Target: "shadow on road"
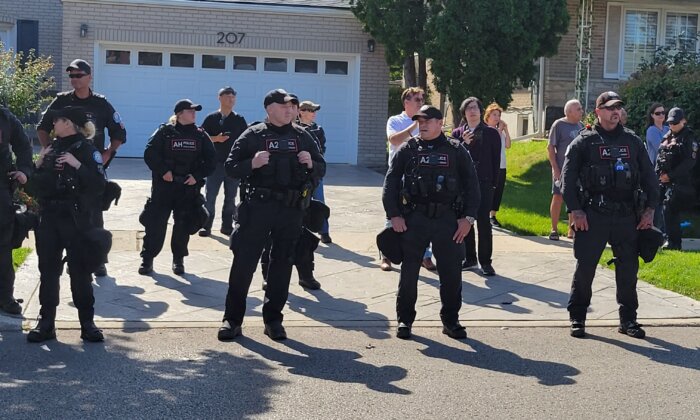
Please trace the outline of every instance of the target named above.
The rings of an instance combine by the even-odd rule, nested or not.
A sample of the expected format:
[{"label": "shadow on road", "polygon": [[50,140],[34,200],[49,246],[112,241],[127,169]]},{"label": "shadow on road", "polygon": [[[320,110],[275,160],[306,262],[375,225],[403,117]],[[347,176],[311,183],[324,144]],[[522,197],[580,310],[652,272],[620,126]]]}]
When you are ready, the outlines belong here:
[{"label": "shadow on road", "polygon": [[[320,289],[310,293],[317,299],[312,299],[296,295],[289,293],[288,303],[289,309],[293,311],[304,315],[309,318],[330,325],[334,324],[329,321],[345,320],[361,320],[384,321],[388,324],[388,318],[380,313],[372,312],[367,310],[367,306],[363,303],[341,298],[337,298]],[[388,331],[374,328],[369,329],[365,327],[354,327],[343,326],[341,329],[359,331],[365,333],[369,337],[375,339],[386,339],[391,337]]]},{"label": "shadow on road", "polygon": [[[190,353],[179,351],[180,356],[173,358],[134,353],[136,349],[128,347],[130,342],[138,338],[134,335],[121,335],[117,341],[113,336],[104,344],[71,345],[55,341],[40,345],[27,344],[23,333],[0,334],[0,360],[12,360],[12,363],[0,363],[0,381],[3,385],[0,409],[0,418],[156,418],[165,416],[179,418],[220,418],[224,412],[228,418],[250,418],[266,413],[271,409],[270,396],[287,382],[272,377],[273,368],[266,361],[248,357],[240,357],[220,351],[204,350]],[[59,337],[78,334],[76,330],[60,330]]]},{"label": "shadow on road", "polygon": [[442,359],[458,364],[525,377],[534,377],[538,379],[539,384],[548,386],[563,385],[571,385],[577,383],[572,377],[578,375],[581,371],[571,366],[560,363],[527,359],[507,350],[496,348],[470,338],[463,341],[455,341],[456,346],[470,346],[472,351],[455,347],[448,346],[424,337],[414,335],[413,340],[426,346],[426,348],[419,351],[426,356]]},{"label": "shadow on road", "polygon": [[[641,343],[645,341],[653,346],[635,344],[634,342],[629,342],[591,334],[587,334],[588,338],[616,346],[631,352],[647,357],[651,360],[663,364],[686,368],[694,370],[700,370],[700,348],[688,348],[677,345],[658,338],[648,337]],[[688,332],[692,334],[696,333],[695,329],[689,329]],[[629,340],[637,340],[631,338]]]},{"label": "shadow on road", "polygon": [[290,339],[286,340],[280,343],[296,352],[300,353],[300,355],[285,352],[255,341],[244,336],[239,342],[241,346],[259,355],[268,360],[273,360],[289,368],[289,373],[341,383],[356,383],[363,384],[369,389],[380,392],[407,395],[412,393],[408,390],[398,387],[392,383],[404,379],[407,375],[407,370],[398,366],[385,366],[377,367],[359,360],[362,356],[356,352],[347,350],[318,348]]},{"label": "shadow on road", "polygon": [[378,265],[373,258],[366,256],[344,248],[339,245],[334,243],[329,246],[320,246],[314,251],[327,259],[332,259],[342,261],[350,261],[362,267],[377,268]]}]

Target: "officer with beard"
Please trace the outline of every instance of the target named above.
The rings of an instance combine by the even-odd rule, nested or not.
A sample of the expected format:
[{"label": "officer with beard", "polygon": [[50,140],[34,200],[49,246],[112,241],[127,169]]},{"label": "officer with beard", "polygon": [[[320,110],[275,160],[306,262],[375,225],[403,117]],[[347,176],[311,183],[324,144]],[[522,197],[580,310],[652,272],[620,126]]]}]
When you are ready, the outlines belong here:
[{"label": "officer with beard", "polygon": [[418,123],[420,134],[401,146],[392,159],[385,179],[382,199],[385,211],[394,231],[399,232],[403,258],[397,296],[398,338],[407,339],[411,338],[411,327],[416,317],[417,283],[425,248],[431,243],[436,259],[440,282],[440,294],[442,303],[441,316],[444,334],[456,339],[467,338],[466,329],[460,325],[458,317],[462,302],[461,264],[464,250],[463,241],[470,231],[475,220],[480,200],[480,194],[477,174],[468,152],[457,139],[448,139],[442,131],[443,115],[436,107],[425,105],[411,118]]},{"label": "officer with beard", "polygon": [[246,299],[251,282],[263,249],[269,237],[272,242],[263,309],[264,333],[274,340],[286,339],[286,332],[282,324],[283,319],[282,310],[287,300],[295,246],[301,235],[303,214],[310,202],[313,186],[324,176],[326,167],[324,159],[310,134],[292,122],[296,116],[294,98],[281,88],[268,92],[264,99],[267,121],[252,125],[235,141],[226,164],[227,175],[241,179],[244,194],[239,209],[236,229],[232,235],[230,246],[234,254],[230,275],[223,323],[218,333],[219,340],[230,340],[240,335],[246,307]]}]

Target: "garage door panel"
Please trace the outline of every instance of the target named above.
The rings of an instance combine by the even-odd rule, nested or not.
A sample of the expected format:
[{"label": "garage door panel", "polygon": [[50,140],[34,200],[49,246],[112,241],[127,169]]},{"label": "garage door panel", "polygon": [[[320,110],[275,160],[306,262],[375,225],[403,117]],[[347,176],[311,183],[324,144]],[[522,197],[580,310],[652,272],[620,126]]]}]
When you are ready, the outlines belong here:
[{"label": "garage door panel", "polygon": [[[219,88],[229,85],[237,90],[236,111],[245,117],[248,122],[260,121],[264,118],[263,97],[267,91],[277,88],[283,88],[298,95],[301,101],[307,99],[323,104],[317,122],[324,127],[328,138],[328,149],[326,157],[329,162],[356,163],[357,151],[357,114],[358,78],[351,76],[324,75],[323,70],[324,57],[314,57],[319,63],[318,74],[294,73],[294,54],[273,54],[246,52],[245,56],[258,56],[258,71],[231,70],[231,51],[213,52],[209,50],[200,53],[195,50],[187,52],[195,54],[195,68],[151,67],[137,65],[134,61],[129,65],[109,65],[99,62],[96,71],[95,87],[97,91],[106,95],[123,117],[128,133],[128,141],[120,150],[120,156],[141,157],[147,140],[160,123],[166,122],[172,112],[172,108],[177,99],[188,98],[203,105],[203,110],[198,116],[198,124],[202,122],[205,116],[218,108],[217,92]],[[201,53],[227,55],[226,69],[218,70],[197,68],[201,63]],[[265,56],[284,57],[288,58],[288,72],[265,72],[261,70]],[[118,46],[103,46],[96,56],[105,58],[104,49],[120,49],[137,51],[143,50],[164,52],[164,56],[169,54],[167,47],[150,46],[141,48]],[[354,67],[353,59],[344,58],[349,64],[351,71]]]}]

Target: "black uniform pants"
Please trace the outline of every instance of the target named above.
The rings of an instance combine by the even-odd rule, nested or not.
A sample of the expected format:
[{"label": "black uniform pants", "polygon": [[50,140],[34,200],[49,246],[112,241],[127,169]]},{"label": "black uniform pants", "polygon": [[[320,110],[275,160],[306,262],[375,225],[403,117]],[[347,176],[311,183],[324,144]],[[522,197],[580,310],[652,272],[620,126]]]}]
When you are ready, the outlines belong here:
[{"label": "black uniform pants", "polygon": [[11,190],[0,186],[0,305],[13,298],[15,275],[12,260],[12,252],[11,241],[14,219],[14,212],[12,206]]},{"label": "black uniform pants", "polygon": [[586,320],[586,313],[591,301],[592,293],[592,283],[600,257],[608,242],[610,243],[615,259],[615,274],[617,291],[616,296],[619,307],[620,322],[632,321],[636,320],[638,304],[636,288],[639,263],[637,246],[638,232],[636,228],[637,223],[635,214],[620,215],[612,214],[604,214],[593,208],[588,208],[586,212],[589,227],[588,231],[577,231],[574,240],[574,253],[577,263],[571,288],[571,293],[567,308],[570,314],[570,320]]},{"label": "black uniform pants", "polygon": [[59,303],[59,293],[60,287],[59,280],[63,270],[63,252],[65,248],[69,270],[71,290],[74,304],[78,310],[80,322],[92,321],[94,316],[94,298],[92,284],[92,274],[85,269],[80,257],[81,251],[80,246],[83,242],[80,237],[80,230],[76,224],[74,217],[69,212],[56,212],[44,211],[41,215],[40,222],[36,232],[36,243],[40,274],[40,284],[39,299],[41,306],[41,313],[43,317],[53,319],[55,315],[55,310]]},{"label": "black uniform pants", "polygon": [[493,248],[492,227],[490,221],[490,213],[493,201],[494,191],[493,184],[489,181],[479,181],[481,200],[476,219],[476,227],[478,231],[478,260],[477,257],[477,249],[474,229],[472,228],[464,241],[464,245],[466,253],[466,261],[478,261],[482,266],[492,264],[492,258]]},{"label": "black uniform pants", "polygon": [[452,324],[457,322],[459,313],[462,303],[461,262],[463,258],[463,249],[461,244],[457,244],[452,238],[457,229],[457,223],[455,213],[449,210],[439,218],[431,219],[420,212],[415,211],[405,216],[407,230],[400,235],[403,255],[397,298],[396,308],[398,321],[410,325],[414,322],[416,315],[415,304],[417,300],[417,285],[421,264],[426,247],[431,243],[435,258],[440,281],[440,296],[442,304],[440,315],[443,324]]},{"label": "black uniform pants", "polygon": [[242,324],[246,309],[246,299],[253,276],[267,241],[271,240],[269,267],[266,280],[265,302],[262,309],[264,322],[268,324],[283,321],[282,311],[287,300],[295,246],[301,234],[303,212],[299,209],[284,206],[280,201],[271,200],[262,202],[254,199],[242,203],[238,210],[238,220],[240,227],[233,233],[231,246],[234,256],[229,278],[229,288],[227,293],[224,319],[236,325]]},{"label": "black uniform pants", "polygon": [[187,186],[181,183],[167,182],[160,180],[154,180],[152,188],[151,206],[145,227],[145,233],[141,254],[141,258],[153,259],[161,252],[166,234],[168,221],[172,212],[174,221],[171,239],[171,248],[174,258],[180,258],[188,255],[188,244],[190,237],[187,227],[184,222],[185,215],[192,211],[194,200],[199,190],[199,186]]},{"label": "black uniform pants", "polygon": [[[296,254],[293,265],[296,267],[299,280],[313,278],[314,262],[314,249],[308,246],[304,246],[302,249],[296,248],[295,250]],[[262,272],[264,278],[267,279],[268,269],[269,269],[270,255],[271,242],[269,239],[263,250],[260,263]]]}]

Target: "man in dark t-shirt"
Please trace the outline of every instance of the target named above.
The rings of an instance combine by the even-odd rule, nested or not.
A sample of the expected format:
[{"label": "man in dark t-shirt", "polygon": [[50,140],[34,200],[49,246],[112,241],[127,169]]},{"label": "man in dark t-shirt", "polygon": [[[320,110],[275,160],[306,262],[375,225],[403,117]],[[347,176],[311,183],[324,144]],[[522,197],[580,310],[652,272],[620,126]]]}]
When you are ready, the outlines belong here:
[{"label": "man in dark t-shirt", "polygon": [[236,92],[232,87],[228,86],[219,90],[218,96],[221,108],[205,117],[201,127],[209,134],[216,150],[216,170],[206,178],[206,206],[210,215],[207,225],[199,232],[199,236],[210,236],[216,211],[215,209],[216,199],[222,183],[224,184],[224,202],[222,212],[222,222],[220,232],[229,236],[232,232],[235,198],[240,180],[226,176],[224,164],[229,155],[233,143],[247,127],[246,119],[232,110],[236,102]]}]

